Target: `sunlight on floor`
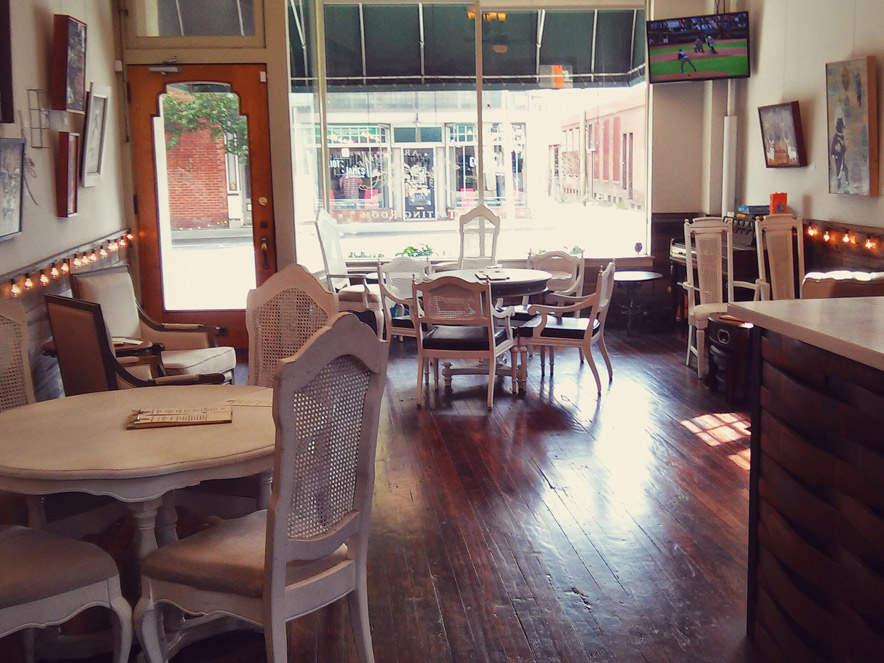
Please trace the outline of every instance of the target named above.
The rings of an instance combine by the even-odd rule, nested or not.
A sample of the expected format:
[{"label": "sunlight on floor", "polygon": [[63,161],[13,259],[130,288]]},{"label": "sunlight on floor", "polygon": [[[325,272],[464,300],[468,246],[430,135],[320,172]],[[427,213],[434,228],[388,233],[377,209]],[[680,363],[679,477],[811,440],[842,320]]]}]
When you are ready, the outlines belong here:
[{"label": "sunlight on floor", "polygon": [[745,416],[735,413],[713,413],[683,421],[682,425],[711,447],[724,447],[725,451],[729,451],[735,446],[739,449],[728,454],[728,458],[739,467],[748,471],[750,467],[750,451],[746,446],[750,437],[749,422]]}]

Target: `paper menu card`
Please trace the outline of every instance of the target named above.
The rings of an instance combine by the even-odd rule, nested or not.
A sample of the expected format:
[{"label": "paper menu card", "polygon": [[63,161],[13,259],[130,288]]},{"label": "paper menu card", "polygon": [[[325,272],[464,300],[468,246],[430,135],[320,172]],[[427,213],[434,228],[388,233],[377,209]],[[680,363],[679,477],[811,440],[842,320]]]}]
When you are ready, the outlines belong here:
[{"label": "paper menu card", "polygon": [[132,429],[197,425],[223,423],[232,423],[232,410],[230,406],[207,408],[166,408],[134,411],[127,421],[127,428]]},{"label": "paper menu card", "polygon": [[476,271],[476,276],[481,279],[487,279],[491,281],[506,280],[510,277],[508,275],[493,271]]}]

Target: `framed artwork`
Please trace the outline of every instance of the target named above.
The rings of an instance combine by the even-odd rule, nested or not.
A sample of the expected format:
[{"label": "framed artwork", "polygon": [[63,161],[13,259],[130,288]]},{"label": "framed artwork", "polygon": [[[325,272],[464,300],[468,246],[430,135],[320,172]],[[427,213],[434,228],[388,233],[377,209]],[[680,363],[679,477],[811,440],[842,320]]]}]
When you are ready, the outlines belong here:
[{"label": "framed artwork", "polygon": [[0,123],[14,123],[11,39],[10,0],[0,0]]},{"label": "framed artwork", "polygon": [[826,90],[828,137],[828,176],[830,193],[870,196],[878,196],[878,172],[877,97],[875,59],[872,55],[858,58],[826,64]]},{"label": "framed artwork", "polygon": [[77,179],[79,159],[80,135],[76,133],[66,132],[58,132],[58,149],[56,163],[56,201],[58,217],[70,217],[76,215],[78,208],[78,183]]},{"label": "framed artwork", "polygon": [[805,148],[798,101],[760,107],[758,109],[766,166],[770,168],[802,167],[807,165]]},{"label": "framed artwork", "polygon": [[50,105],[53,110],[84,112],[86,99],[85,73],[86,59],[86,24],[68,15],[54,15],[54,20],[50,88]]},{"label": "framed artwork", "polygon": [[21,139],[0,138],[0,241],[22,232],[22,219],[24,184],[24,158],[25,142]]},{"label": "framed artwork", "polygon": [[110,88],[107,86],[92,84],[90,88],[83,128],[82,149],[81,180],[84,187],[95,186],[100,181],[102,167],[106,124],[108,114],[110,94]]}]

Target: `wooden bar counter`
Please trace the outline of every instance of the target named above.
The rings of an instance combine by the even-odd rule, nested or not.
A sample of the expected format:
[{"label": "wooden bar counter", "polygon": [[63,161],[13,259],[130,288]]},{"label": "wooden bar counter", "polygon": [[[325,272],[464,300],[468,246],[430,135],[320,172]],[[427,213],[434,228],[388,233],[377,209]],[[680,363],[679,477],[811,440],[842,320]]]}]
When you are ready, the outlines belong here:
[{"label": "wooden bar counter", "polygon": [[753,324],[753,353],[752,415],[747,630],[762,661],[884,661],[884,297],[737,303],[728,306],[728,313]]}]

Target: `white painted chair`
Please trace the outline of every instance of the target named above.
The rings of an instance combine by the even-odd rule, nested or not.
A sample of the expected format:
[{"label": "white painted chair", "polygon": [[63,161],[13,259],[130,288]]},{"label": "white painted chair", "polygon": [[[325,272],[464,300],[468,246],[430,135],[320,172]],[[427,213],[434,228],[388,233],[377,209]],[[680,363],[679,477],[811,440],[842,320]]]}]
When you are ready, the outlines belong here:
[{"label": "white painted chair", "polygon": [[75,298],[99,304],[111,337],[140,339],[162,344],[164,348],[161,357],[165,374],[171,376],[219,373],[224,374],[227,381],[232,384],[236,358],[233,348],[216,346],[216,337],[220,329],[211,325],[172,323],[161,324],[150,319],[140,306],[136,298],[130,275],[126,266],[117,266],[106,269],[71,275],[72,292]]},{"label": "white painted chair", "polygon": [[[598,275],[595,292],[568,305],[560,306],[530,305],[528,311],[537,317],[517,329],[521,353],[520,384],[523,388],[526,382],[527,345],[551,348],[574,347],[580,349],[588,362],[593,374],[599,394],[601,394],[601,381],[592,357],[591,346],[598,345],[605,363],[610,381],[614,375],[604,337],[606,319],[613,292],[615,264],[612,260]],[[550,352],[550,372],[554,366],[554,353]],[[579,312],[589,310],[588,317],[579,317]]]},{"label": "white painted chair", "polygon": [[[585,264],[582,252],[578,255],[574,255],[561,251],[551,251],[539,254],[530,255],[527,260],[527,268],[549,272],[553,276],[547,283],[547,290],[545,299],[558,304],[563,304],[558,298],[573,297],[580,297],[582,294]],[[527,305],[527,297],[522,304]]]},{"label": "white painted chair", "polygon": [[459,222],[460,247],[458,262],[458,269],[482,269],[497,264],[497,245],[501,222],[500,218],[484,205],[480,205],[461,215]]},{"label": "white painted chair", "polygon": [[291,264],[269,278],[264,284],[248,293],[246,308],[246,322],[249,338],[249,384],[267,387],[273,386],[277,368],[280,361],[295,354],[303,345],[337,313],[337,298],[311,273],[300,264]]},{"label": "white painted chair", "polygon": [[[378,285],[365,283],[365,275],[349,273],[340,244],[340,235],[336,220],[325,210],[320,208],[317,214],[316,225],[325,271],[325,277],[328,289],[336,293],[338,300],[338,310],[343,311],[351,311],[357,314],[368,311],[374,322],[377,333],[381,335],[381,327],[383,320],[380,291]],[[351,285],[351,281],[359,282]]]},{"label": "white painted chair", "polygon": [[[438,359],[482,359],[488,361],[488,375],[487,406],[490,411],[493,406],[493,393],[498,357],[509,351],[512,359],[511,376],[515,386],[517,350],[508,311],[497,311],[492,300],[490,281],[471,282],[452,276],[442,276],[427,282],[414,284],[411,305],[415,317],[418,345],[417,407],[422,406],[422,378],[427,368],[427,361],[434,360],[438,366]],[[445,380],[450,384],[450,377]]]},{"label": "white painted chair", "polygon": [[762,288],[761,298],[777,300],[784,299],[795,299],[797,289],[802,284],[805,273],[803,220],[787,214],[767,215],[756,223],[756,244],[759,273],[759,283]]},{"label": "white painted chair", "polygon": [[115,358],[112,342],[102,315],[102,307],[96,303],[55,295],[45,295],[44,299],[58,357],[58,363],[66,396],[127,388],[167,385],[222,384],[226,376],[220,373],[204,374],[185,374],[157,377],[159,364],[154,356],[144,357]]},{"label": "white painted chair", "polygon": [[142,563],[142,595],[135,612],[135,623],[149,663],[167,661],[159,620],[161,604],[173,604],[189,613],[229,615],[264,628],[268,663],[284,663],[287,659],[286,622],[347,596],[358,656],[363,663],[373,662],[366,590],[366,556],[374,477],[375,453],[381,399],[384,388],[388,345],[351,314],[339,314],[293,357],[281,361],[274,391],[274,418],[277,430],[270,509],[220,524],[154,551]]},{"label": "white painted chair", "polygon": [[394,336],[416,338],[417,335],[411,313],[412,286],[415,281],[420,282],[430,277],[433,271],[428,257],[422,260],[401,256],[386,263],[377,262],[378,283],[382,297],[386,340],[391,341]]},{"label": "white painted chair", "polygon": [[61,624],[89,607],[102,606],[111,611],[115,663],[124,663],[128,660],[132,638],[132,610],[121,594],[119,575],[113,559],[104,551],[92,544],[67,538],[53,533],[12,525],[0,526],[0,638],[24,629],[30,629],[24,636],[27,662],[34,662],[34,629]]},{"label": "white painted chair", "polygon": [[[700,378],[704,378],[706,365],[705,331],[710,313],[725,313],[728,303],[734,301],[734,287],[741,287],[752,290],[755,300],[759,298],[761,287],[756,283],[733,280],[733,228],[731,224],[719,217],[700,217],[692,220],[685,220],[684,227],[687,265],[686,269],[687,277],[686,282],[682,284],[687,293],[689,329],[685,365],[689,365],[692,353],[697,357],[697,373]],[[697,274],[696,284],[694,276],[695,269]],[[696,347],[693,341],[696,332]],[[722,260],[726,268],[723,273]]]},{"label": "white painted chair", "polygon": [[0,411],[28,404],[35,402],[28,352],[28,336],[24,308],[19,301],[0,298]]}]

